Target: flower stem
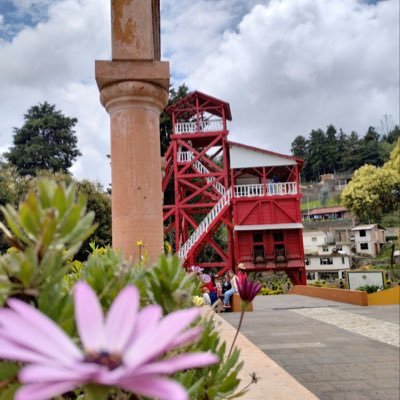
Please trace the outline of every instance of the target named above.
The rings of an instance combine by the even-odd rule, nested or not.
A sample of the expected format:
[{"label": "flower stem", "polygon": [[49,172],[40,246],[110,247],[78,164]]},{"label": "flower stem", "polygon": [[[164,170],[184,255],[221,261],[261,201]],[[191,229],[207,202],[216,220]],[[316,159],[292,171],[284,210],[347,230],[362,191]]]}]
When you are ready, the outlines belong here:
[{"label": "flower stem", "polygon": [[241,313],[237,330],[234,338],[230,349],[228,354],[228,358],[229,358],[233,350],[233,348],[240,330],[245,312],[247,307],[247,303],[246,306],[243,306],[243,302],[242,304],[242,308]]}]

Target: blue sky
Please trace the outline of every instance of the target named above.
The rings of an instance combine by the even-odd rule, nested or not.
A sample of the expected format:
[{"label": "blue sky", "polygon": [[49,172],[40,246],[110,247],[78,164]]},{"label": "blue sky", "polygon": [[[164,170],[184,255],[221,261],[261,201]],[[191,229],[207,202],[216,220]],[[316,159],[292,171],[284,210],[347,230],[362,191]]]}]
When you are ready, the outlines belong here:
[{"label": "blue sky", "polygon": [[[384,114],[390,114],[396,123],[399,118],[399,1],[314,0],[161,0],[162,55],[170,61],[173,84],[186,83],[191,87],[230,102],[233,118],[230,128],[232,140],[288,153],[293,139],[300,134],[307,135],[312,128],[324,128],[331,123],[347,132],[354,130],[363,135],[369,125],[378,125]],[[109,153],[108,116],[99,103],[98,92],[94,79],[94,59],[110,59],[110,0],[0,0],[0,138],[0,154],[12,144],[12,127],[21,125],[23,115],[30,106],[46,100],[54,104],[66,114],[78,118],[77,133],[79,146],[83,155],[71,170],[79,178],[90,178],[106,184],[110,181],[109,163],[105,155]]]}]

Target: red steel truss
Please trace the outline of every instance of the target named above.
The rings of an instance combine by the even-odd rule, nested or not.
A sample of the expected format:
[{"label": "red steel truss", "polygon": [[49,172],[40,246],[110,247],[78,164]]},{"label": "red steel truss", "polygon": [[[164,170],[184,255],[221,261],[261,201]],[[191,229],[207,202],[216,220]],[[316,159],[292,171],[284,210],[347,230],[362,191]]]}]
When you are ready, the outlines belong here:
[{"label": "red steel truss", "polygon": [[[171,116],[173,129],[170,145],[164,157],[165,168],[162,185],[164,196],[164,225],[167,238],[186,267],[193,265],[217,269],[222,272],[228,269],[236,269],[239,263],[246,271],[284,270],[294,284],[306,284],[306,279],[301,226],[299,173],[303,161],[292,157],[227,141],[228,131],[226,122],[232,119],[228,103],[196,91],[167,108]],[[236,151],[249,151],[265,154],[272,160],[279,158],[289,165],[280,164],[249,168],[231,168],[229,149],[236,145]],[[248,177],[258,182],[252,185],[240,185]],[[279,183],[270,183],[275,178]],[[221,236],[226,243],[221,243]]]},{"label": "red steel truss", "polygon": [[[168,191],[174,195],[164,201],[164,216],[165,232],[172,240],[174,249],[177,253],[217,203],[228,189],[229,180],[227,141],[228,131],[226,121],[231,119],[229,104],[199,92],[194,92],[171,106],[166,110],[171,114],[173,129],[171,137],[171,143],[165,155],[165,172],[163,180],[163,190],[168,198]],[[225,207],[208,225],[206,231],[201,234],[195,245],[191,247],[184,259],[184,266],[198,265],[223,269],[231,268],[233,262],[232,255],[233,251],[232,240],[232,220],[230,207]],[[227,251],[215,239],[215,233],[220,229],[224,229],[227,233]],[[207,252],[212,254],[213,262],[207,260]]]}]

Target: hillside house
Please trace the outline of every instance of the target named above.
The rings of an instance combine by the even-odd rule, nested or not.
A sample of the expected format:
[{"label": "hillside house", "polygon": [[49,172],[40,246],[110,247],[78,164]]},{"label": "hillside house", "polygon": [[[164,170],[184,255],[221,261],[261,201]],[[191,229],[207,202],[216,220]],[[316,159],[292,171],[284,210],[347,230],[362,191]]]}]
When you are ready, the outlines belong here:
[{"label": "hillside house", "polygon": [[354,235],[355,245],[355,250],[357,254],[364,255],[368,255],[373,257],[377,256],[385,242],[385,229],[377,224],[371,224],[367,225],[360,225],[353,228],[352,231],[356,234]]}]

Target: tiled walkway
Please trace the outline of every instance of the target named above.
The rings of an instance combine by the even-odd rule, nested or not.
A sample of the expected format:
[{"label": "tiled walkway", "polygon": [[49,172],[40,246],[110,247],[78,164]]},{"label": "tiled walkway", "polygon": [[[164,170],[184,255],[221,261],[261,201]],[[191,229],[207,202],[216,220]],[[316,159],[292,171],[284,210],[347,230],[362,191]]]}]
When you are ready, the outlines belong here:
[{"label": "tiled walkway", "polygon": [[398,347],[400,347],[400,328],[398,324],[379,320],[371,317],[362,316],[346,311],[333,308],[323,308],[301,309],[296,309],[292,311],[301,315],[321,321],[335,326],[364,336],[375,340]]},{"label": "tiled walkway", "polygon": [[[242,333],[306,387],[322,400],[398,400],[400,393],[400,379],[399,368],[400,356],[398,344],[399,306],[361,307],[296,295],[257,297],[254,304],[255,312],[246,314],[243,323]],[[240,315],[234,313],[221,314],[230,323],[235,326]]]}]

